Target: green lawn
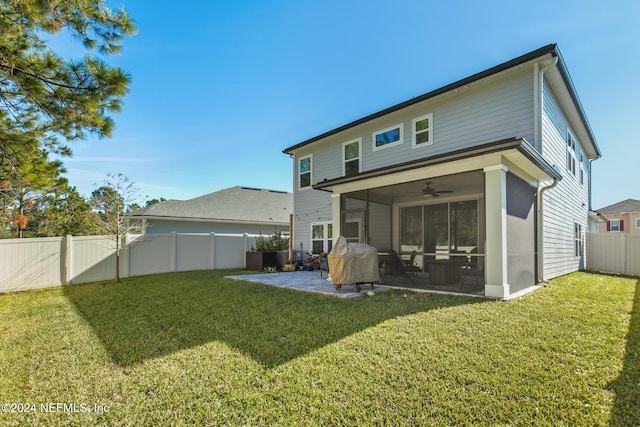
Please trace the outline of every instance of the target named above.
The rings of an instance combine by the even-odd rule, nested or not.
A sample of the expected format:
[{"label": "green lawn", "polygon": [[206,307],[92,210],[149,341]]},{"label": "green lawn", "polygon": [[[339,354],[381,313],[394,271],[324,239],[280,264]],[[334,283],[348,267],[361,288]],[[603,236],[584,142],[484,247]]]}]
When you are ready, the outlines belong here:
[{"label": "green lawn", "polygon": [[[552,281],[550,287],[506,303],[475,298],[393,291],[370,297],[344,299],[225,279],[230,270],[168,274],[125,279],[119,284],[104,282],[0,296],[0,403],[16,403],[13,407],[3,405],[0,424],[94,425],[572,425],[640,425],[640,279],[577,273]],[[23,404],[35,404],[25,413],[3,411],[24,409]]]}]

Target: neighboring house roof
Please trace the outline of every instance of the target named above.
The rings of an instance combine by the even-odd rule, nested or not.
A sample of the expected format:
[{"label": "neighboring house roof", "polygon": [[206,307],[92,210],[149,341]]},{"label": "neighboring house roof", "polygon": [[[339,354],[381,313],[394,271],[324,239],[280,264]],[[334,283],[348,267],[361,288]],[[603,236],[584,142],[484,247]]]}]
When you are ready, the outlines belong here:
[{"label": "neighboring house roof", "polygon": [[307,145],[383,116],[416,104],[450,92],[456,92],[480,81],[513,68],[541,58],[547,55],[551,58],[557,58],[556,68],[563,83],[566,88],[566,93],[573,104],[574,110],[584,129],[584,137],[588,139],[589,147],[587,154],[589,158],[600,158],[601,153],[571,79],[565,63],[556,44],[550,44],[524,55],[466,78],[385,109],[322,134],[285,149],[283,153],[292,154],[297,150]]},{"label": "neighboring house roof", "polygon": [[640,212],[640,200],[630,199],[626,199],[626,200],[604,207],[596,210],[604,215],[611,214],[619,214],[635,212]]},{"label": "neighboring house roof", "polygon": [[236,222],[266,224],[289,224],[289,216],[292,212],[293,204],[293,197],[292,193],[280,191],[247,187],[237,186],[187,200],[170,200],[156,204],[131,212],[129,216],[153,219],[191,220],[218,222]]}]

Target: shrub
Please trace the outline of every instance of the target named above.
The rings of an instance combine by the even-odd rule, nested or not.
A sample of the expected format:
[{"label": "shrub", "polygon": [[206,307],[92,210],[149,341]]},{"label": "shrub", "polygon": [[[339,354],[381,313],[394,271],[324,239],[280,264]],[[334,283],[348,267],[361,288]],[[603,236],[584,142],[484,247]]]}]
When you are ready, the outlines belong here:
[{"label": "shrub", "polygon": [[278,234],[274,234],[267,237],[260,235],[256,238],[255,246],[251,246],[250,251],[253,252],[275,252],[280,250],[284,250],[288,249],[289,239]]}]

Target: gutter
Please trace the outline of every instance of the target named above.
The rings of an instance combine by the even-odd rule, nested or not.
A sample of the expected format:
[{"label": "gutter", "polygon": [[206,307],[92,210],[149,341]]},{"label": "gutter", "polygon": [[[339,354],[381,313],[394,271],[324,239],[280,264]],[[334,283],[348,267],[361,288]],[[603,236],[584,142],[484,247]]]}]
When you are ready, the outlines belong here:
[{"label": "gutter", "polygon": [[[535,118],[537,127],[535,136],[536,140],[535,144],[541,154],[542,152],[543,127],[544,93],[544,73],[553,66],[557,65],[559,60],[559,54],[553,56],[552,61],[542,67],[538,71],[537,80],[536,84],[538,92],[536,95],[537,109]],[[538,256],[537,269],[538,283],[542,283],[546,286],[548,283],[544,278],[544,232],[543,209],[543,197],[545,192],[556,187],[560,179],[554,178],[552,184],[542,188],[538,192],[538,214],[537,218],[538,226],[538,240],[537,244],[538,248]]]}]

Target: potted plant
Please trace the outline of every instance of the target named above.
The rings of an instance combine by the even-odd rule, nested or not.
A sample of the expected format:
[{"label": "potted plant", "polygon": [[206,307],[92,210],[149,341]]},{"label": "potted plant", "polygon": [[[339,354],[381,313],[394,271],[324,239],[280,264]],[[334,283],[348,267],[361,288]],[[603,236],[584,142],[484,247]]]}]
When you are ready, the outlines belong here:
[{"label": "potted plant", "polygon": [[279,234],[274,234],[267,237],[260,235],[256,238],[255,246],[251,246],[250,250],[246,254],[246,268],[250,270],[263,271],[266,267],[278,265],[277,258],[277,251],[285,249],[288,247],[288,238],[280,236]]},{"label": "potted plant", "polygon": [[296,262],[294,259],[290,259],[284,264],[283,269],[283,270],[287,272],[291,272],[295,271],[296,267]]}]

